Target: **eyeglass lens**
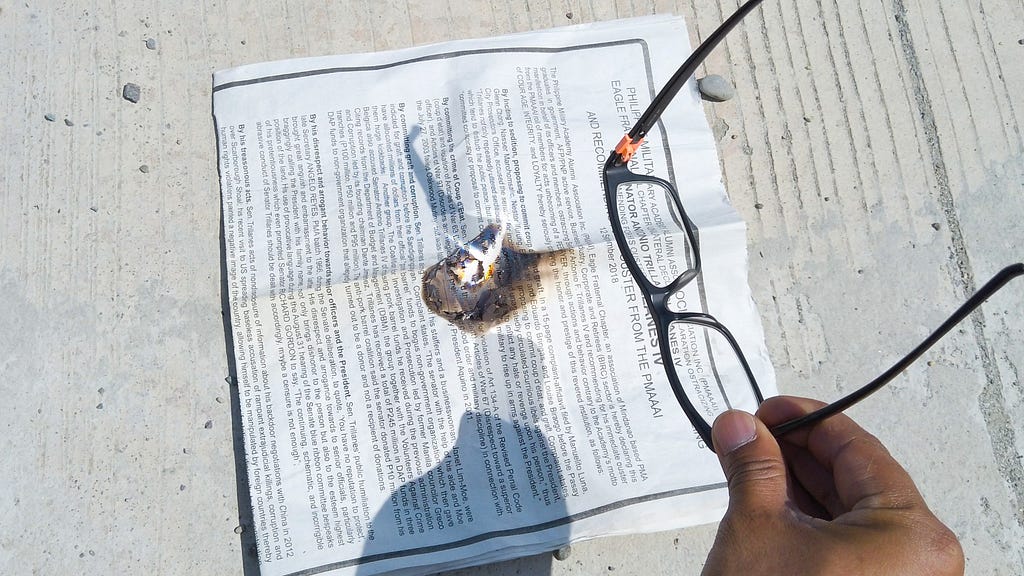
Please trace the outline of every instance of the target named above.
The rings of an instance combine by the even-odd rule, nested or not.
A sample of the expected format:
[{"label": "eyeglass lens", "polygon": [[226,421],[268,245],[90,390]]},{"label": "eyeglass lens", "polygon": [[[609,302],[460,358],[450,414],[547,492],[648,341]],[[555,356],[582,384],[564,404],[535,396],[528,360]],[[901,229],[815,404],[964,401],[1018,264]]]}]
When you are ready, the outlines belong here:
[{"label": "eyeglass lens", "polygon": [[719,414],[730,409],[741,409],[752,413],[756,410],[760,400],[736,349],[723,332],[715,328],[687,321],[677,320],[669,324],[668,341],[671,352],[670,360],[665,366],[673,371],[686,397],[709,428]]},{"label": "eyeglass lens", "polygon": [[677,209],[673,191],[656,182],[644,181],[633,181],[617,186],[616,207],[629,252],[633,257],[640,271],[649,282],[659,288],[666,287],[695,265],[695,247],[691,245],[684,227],[683,217]]}]

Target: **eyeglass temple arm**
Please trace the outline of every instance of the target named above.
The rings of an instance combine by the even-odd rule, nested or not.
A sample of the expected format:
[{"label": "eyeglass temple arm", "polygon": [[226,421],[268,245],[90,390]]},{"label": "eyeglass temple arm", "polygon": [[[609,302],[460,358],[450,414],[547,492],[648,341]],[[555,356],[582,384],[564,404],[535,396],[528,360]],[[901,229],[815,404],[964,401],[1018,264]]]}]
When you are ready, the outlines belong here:
[{"label": "eyeglass temple arm", "polygon": [[953,328],[1011,280],[1024,274],[1024,263],[1018,263],[1005,267],[962,305],[926,339],[911,352],[878,377],[861,388],[841,399],[811,413],[771,428],[771,433],[776,437],[780,437],[798,428],[821,421],[847,409],[881,388],[908,367]]},{"label": "eyeglass temple arm", "polygon": [[[619,152],[620,160],[617,164],[622,164],[628,161],[632,153],[660,117],[667,106],[710,53],[739,22],[762,2],[762,0],[749,0],[714,31],[686,60],[657,95],[627,135],[630,142],[626,146],[628,153]],[[620,143],[620,149],[624,144]]]}]

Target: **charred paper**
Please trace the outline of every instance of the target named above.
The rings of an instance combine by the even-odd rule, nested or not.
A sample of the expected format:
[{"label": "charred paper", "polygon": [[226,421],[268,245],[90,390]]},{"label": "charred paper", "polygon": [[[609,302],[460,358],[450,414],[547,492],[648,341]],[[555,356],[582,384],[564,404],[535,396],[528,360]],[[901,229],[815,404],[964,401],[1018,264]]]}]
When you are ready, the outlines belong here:
[{"label": "charred paper", "polygon": [[540,280],[539,265],[544,255],[520,250],[512,244],[506,227],[500,224],[490,224],[477,236],[454,251],[424,272],[422,280],[422,297],[429,310],[463,330],[479,335],[504,322],[536,297],[537,287]]}]

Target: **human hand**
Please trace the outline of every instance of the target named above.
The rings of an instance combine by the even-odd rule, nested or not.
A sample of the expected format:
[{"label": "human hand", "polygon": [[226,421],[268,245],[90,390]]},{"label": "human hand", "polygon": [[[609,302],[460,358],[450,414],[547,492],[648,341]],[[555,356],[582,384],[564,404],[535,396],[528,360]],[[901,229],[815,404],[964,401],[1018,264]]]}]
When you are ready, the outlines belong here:
[{"label": "human hand", "polygon": [[956,536],[932,514],[906,471],[895,461],[878,439],[866,432],[845,414],[839,414],[814,425],[792,431],[776,441],[768,429],[825,405],[816,400],[788,397],[777,397],[766,400],[757,411],[757,418],[736,410],[723,413],[714,423],[712,437],[728,482],[730,501],[702,574],[706,575],[885,574],[945,576],[964,574],[964,555]]}]

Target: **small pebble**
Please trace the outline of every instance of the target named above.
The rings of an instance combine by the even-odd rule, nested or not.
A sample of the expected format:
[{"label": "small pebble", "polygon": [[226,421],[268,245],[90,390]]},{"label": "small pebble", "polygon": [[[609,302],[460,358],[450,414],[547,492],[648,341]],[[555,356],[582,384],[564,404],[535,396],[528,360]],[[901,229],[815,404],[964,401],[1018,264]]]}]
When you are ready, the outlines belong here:
[{"label": "small pebble", "polygon": [[[101,394],[101,395],[105,392],[105,388],[103,387],[101,387],[97,389],[97,393]],[[92,210],[95,211],[98,209],[94,207],[93,206]]]},{"label": "small pebble", "polygon": [[571,553],[571,545],[566,545],[554,551],[553,555],[556,560],[563,561],[569,557]]},{"label": "small pebble", "polygon": [[213,424],[212,420],[208,420],[204,425],[204,428],[207,429],[212,429],[213,425]]},{"label": "small pebble", "polygon": [[566,18],[571,20],[573,17],[573,12],[570,11],[565,13]]},{"label": "small pebble", "polygon": [[1019,40],[1018,39],[1018,44],[1024,46],[1024,38],[1023,38]]},{"label": "small pebble", "polygon": [[235,386],[236,382],[234,378],[230,376],[229,376],[225,378],[225,382],[229,384],[231,386]]},{"label": "small pebble", "polygon": [[234,532],[236,534],[242,534],[244,531],[244,527],[240,525],[239,525],[235,527]]},{"label": "small pebble", "polygon": [[932,228],[937,231],[940,230],[941,226],[941,224],[937,222],[931,224]]},{"label": "small pebble", "polygon": [[138,103],[141,95],[141,90],[139,86],[133,83],[128,83],[124,85],[122,93],[123,98],[133,103]]},{"label": "small pebble", "polygon": [[760,210],[764,208],[764,205],[761,203],[755,203],[754,206],[755,209]]},{"label": "small pebble", "polygon": [[139,167],[139,171],[142,173],[147,173],[151,170],[150,169],[148,165],[143,164]]},{"label": "small pebble", "polygon": [[186,485],[182,484],[179,487],[179,491],[184,491],[186,489]]},{"label": "small pebble", "polygon": [[189,450],[187,448],[183,448],[182,451],[182,453],[187,455],[190,454]]},{"label": "small pebble", "polygon": [[697,81],[699,90],[706,100],[714,102],[723,102],[735,97],[735,90],[732,84],[720,75],[709,75]]},{"label": "small pebble", "polygon": [[224,403],[224,399],[223,398],[218,396],[215,399],[217,403]]},{"label": "small pebble", "polygon": [[145,42],[147,49],[152,50],[156,50],[157,46],[157,44],[156,40],[152,38],[148,38]]},{"label": "small pebble", "polygon": [[56,120],[56,116],[52,113],[48,113],[44,115],[45,120],[50,121],[48,122],[53,122]]},{"label": "small pebble", "polygon": [[67,118],[64,119],[64,124],[69,127],[74,126],[74,122]]},{"label": "small pebble", "polygon": [[104,408],[104,404],[102,402],[96,405],[96,409],[101,410]]}]

